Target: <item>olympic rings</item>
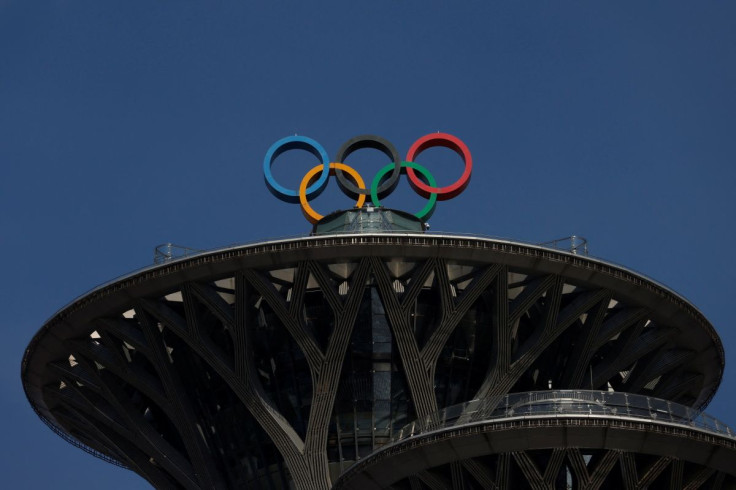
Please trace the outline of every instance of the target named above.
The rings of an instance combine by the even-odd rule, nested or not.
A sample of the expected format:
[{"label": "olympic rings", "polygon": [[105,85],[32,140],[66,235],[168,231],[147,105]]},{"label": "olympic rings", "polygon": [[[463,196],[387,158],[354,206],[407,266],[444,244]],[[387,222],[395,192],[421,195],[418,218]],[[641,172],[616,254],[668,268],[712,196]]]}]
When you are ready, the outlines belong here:
[{"label": "olympic rings", "polygon": [[[384,176],[394,167],[391,163],[380,170],[375,176],[371,186],[371,197],[373,205],[377,207],[381,206],[378,192],[380,189],[379,185]],[[437,197],[437,193],[430,193],[430,197],[424,208],[414,215],[419,219],[425,222],[432,215],[436,207]],[[403,161],[400,168],[412,168],[420,172],[427,180],[431,186],[436,186],[436,182],[433,175],[423,166],[414,162]]]},{"label": "olympic rings", "polygon": [[[398,183],[399,175],[401,172],[401,160],[398,152],[393,145],[389,141],[377,136],[371,135],[362,135],[349,140],[339,149],[335,160],[339,162],[344,162],[349,155],[358,149],[369,148],[377,149],[389,157],[391,162],[394,162],[393,168],[393,172],[389,180],[378,188],[377,193],[382,196],[387,194],[392,191]],[[351,183],[347,182],[341,170],[337,170],[336,174],[340,187],[347,193],[352,195],[361,194],[370,194],[370,189],[365,189],[359,190]]]},{"label": "olympic rings", "polygon": [[470,179],[472,168],[472,158],[469,150],[465,144],[459,139],[449,134],[437,133],[439,134],[429,134],[417,140],[411,147],[407,154],[407,161],[414,161],[415,157],[428,148],[439,146],[450,148],[457,153],[463,158],[465,166],[464,172],[458,180],[449,186],[438,188],[434,186],[428,186],[418,178],[412,168],[407,168],[407,174],[410,180],[412,187],[419,193],[424,196],[429,193],[437,193],[440,200],[446,200],[454,197],[463,191],[468,184]]},{"label": "olympic rings", "polygon": [[[307,197],[307,188],[311,183],[317,173],[322,170],[322,166],[319,165],[314,167],[306,173],[300,184],[298,196],[305,216],[310,223],[315,224],[324,217],[314,211],[308,202]],[[360,190],[365,190],[365,185],[363,179],[357,171],[342,163],[329,163],[330,175],[334,175],[336,171],[346,171],[354,180]],[[365,201],[366,195],[361,192],[356,203],[356,207],[361,208]]]},{"label": "olympic rings", "polygon": [[[401,161],[398,153],[393,145],[385,139],[374,135],[363,135],[350,139],[341,146],[337,154],[336,162],[331,163],[327,154],[323,147],[313,139],[302,136],[293,136],[280,139],[269,148],[263,162],[264,177],[269,190],[278,198],[287,202],[300,203],[305,217],[313,224],[323,218],[309,205],[309,200],[319,195],[326,186],[330,175],[336,176],[340,188],[346,195],[356,198],[356,208],[362,207],[368,195],[375,206],[381,206],[380,201],[394,190],[402,173],[406,173],[412,188],[419,194],[428,199],[427,205],[414,216],[423,221],[431,216],[438,200],[447,200],[461,193],[469,183],[472,170],[472,159],[469,149],[458,137],[444,133],[433,133],[419,138],[410,148],[405,161]],[[414,161],[417,156],[427,149],[438,146],[450,148],[458,154],[463,160],[465,168],[460,178],[450,186],[438,187],[435,178],[426,167]],[[283,153],[295,149],[305,150],[319,159],[321,163],[309,170],[303,178],[297,190],[288,189],[280,185],[273,177],[271,168],[276,158]],[[370,188],[366,187],[363,178],[356,170],[343,162],[353,152],[367,148],[378,149],[393,162],[380,169],[373,179]]]},{"label": "olympic rings", "polygon": [[263,170],[267,185],[270,191],[277,197],[288,202],[294,203],[299,202],[298,191],[291,190],[284,187],[277,183],[273,177],[271,170],[272,163],[277,157],[286,151],[294,149],[299,149],[308,151],[321,160],[323,171],[318,180],[311,186],[306,191],[307,196],[314,197],[319,194],[326,184],[329,174],[328,168],[330,163],[328,154],[321,145],[311,138],[297,135],[283,138],[274,143],[267,152],[263,164]]}]

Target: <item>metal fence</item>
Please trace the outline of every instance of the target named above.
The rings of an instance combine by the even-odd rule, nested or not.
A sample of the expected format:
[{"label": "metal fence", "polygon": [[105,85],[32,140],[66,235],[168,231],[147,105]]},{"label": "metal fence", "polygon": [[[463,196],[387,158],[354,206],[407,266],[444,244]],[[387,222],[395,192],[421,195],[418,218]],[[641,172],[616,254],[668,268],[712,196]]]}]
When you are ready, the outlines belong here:
[{"label": "metal fence", "polygon": [[557,239],[541,243],[538,245],[566,251],[568,251],[573,254],[581,254],[588,257],[589,252],[587,239],[574,235],[571,236]]},{"label": "metal fence", "polygon": [[161,244],[155,247],[154,252],[154,264],[162,264],[175,259],[192,256],[203,252],[205,251],[169,243]]},{"label": "metal fence", "polygon": [[510,394],[471,401],[450,407],[408,424],[395,433],[392,442],[429,432],[468,424],[513,418],[580,417],[620,417],[642,419],[652,422],[666,423],[698,429],[736,439],[736,432],[721,421],[689,407],[665,400],[630,393],[575,390],[552,390]]}]

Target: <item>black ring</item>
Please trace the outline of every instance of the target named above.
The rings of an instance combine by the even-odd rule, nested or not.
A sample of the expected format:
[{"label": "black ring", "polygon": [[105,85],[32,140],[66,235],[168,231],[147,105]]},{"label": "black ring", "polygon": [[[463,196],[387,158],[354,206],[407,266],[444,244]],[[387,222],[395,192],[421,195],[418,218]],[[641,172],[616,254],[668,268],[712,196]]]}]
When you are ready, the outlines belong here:
[{"label": "black ring", "polygon": [[[383,153],[394,162],[394,170],[384,183],[381,184],[377,190],[377,194],[381,196],[386,194],[395,188],[401,175],[401,159],[395,147],[387,140],[381,137],[374,135],[362,135],[353,138],[344,143],[338,151],[335,161],[341,163],[345,163],[345,159],[356,150],[367,148],[377,149]],[[354,197],[361,194],[370,196],[371,192],[370,185],[365,189],[360,189],[352,182],[347,179],[342,170],[334,169],[340,188],[351,197]]]}]

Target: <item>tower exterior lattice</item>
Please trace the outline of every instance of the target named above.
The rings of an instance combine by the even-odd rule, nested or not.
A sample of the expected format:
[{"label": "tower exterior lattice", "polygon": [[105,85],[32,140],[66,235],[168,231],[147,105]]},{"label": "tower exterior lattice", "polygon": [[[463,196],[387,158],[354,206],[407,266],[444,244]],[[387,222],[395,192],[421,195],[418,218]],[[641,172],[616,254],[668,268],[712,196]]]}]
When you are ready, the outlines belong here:
[{"label": "tower exterior lattice", "polygon": [[[94,455],[137,472],[156,488],[369,489],[723,489],[736,487],[736,433],[702,412],[720,385],[724,364],[724,351],[714,328],[692,304],[666,287],[623,267],[568,251],[498,239],[412,231],[401,213],[376,208],[327,217],[333,228],[303,238],[269,241],[174,257],[94,289],[56,313],[34,337],[23,358],[22,377],[27,396],[38,416],[60,436]],[[355,214],[367,224],[348,229],[335,222],[356,224]],[[376,222],[400,223],[378,230]]]}]

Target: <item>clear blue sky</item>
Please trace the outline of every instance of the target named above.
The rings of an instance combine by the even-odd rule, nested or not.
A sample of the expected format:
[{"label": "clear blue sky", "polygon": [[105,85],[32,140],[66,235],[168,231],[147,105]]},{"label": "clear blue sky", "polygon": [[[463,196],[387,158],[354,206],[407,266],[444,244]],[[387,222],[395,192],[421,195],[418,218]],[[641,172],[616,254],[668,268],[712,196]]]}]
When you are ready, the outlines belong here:
[{"label": "clear blue sky", "polygon": [[[22,393],[19,364],[27,343],[45,320],[66,303],[97,284],[150,263],[154,245],[169,241],[202,249],[309,231],[297,207],[276,201],[264,186],[260,161],[273,141],[296,132],[319,140],[332,155],[345,139],[374,132],[391,140],[403,154],[417,137],[439,130],[459,135],[473,151],[475,168],[469,189],[454,201],[440,203],[431,223],[433,230],[470,232],[537,242],[577,233],[590,239],[591,253],[647,274],[689,298],[720,331],[729,360],[720,392],[707,411],[735,426],[736,342],[733,321],[736,269],[732,251],[736,213],[736,3],[677,1],[641,2],[471,2],[384,0],[365,2],[128,1],[122,2],[0,0],[0,302],[3,339],[0,358],[0,462],[5,488],[147,488],[135,474],[105,464],[65,443],[36,418]],[[275,170],[285,183],[293,186],[314,162],[284,159]],[[329,189],[315,204],[325,211],[351,206],[350,200]],[[446,159],[432,168],[447,183],[461,171],[456,159]],[[421,205],[404,184],[393,205]],[[362,161],[364,175],[372,176],[376,166]]]}]

